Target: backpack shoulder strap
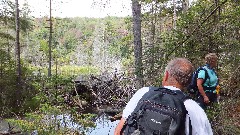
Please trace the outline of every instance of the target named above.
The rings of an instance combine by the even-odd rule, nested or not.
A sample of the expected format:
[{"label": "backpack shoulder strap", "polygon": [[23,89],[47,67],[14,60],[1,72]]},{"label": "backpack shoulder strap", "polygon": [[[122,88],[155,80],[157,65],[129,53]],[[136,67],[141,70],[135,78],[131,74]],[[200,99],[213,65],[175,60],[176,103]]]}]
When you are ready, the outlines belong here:
[{"label": "backpack shoulder strap", "polygon": [[[177,98],[179,98],[182,103],[182,107],[184,111],[185,115],[183,119],[184,119],[182,122],[180,129],[185,129],[186,116],[187,114],[188,113],[184,104],[185,101],[189,99],[193,99],[192,98],[183,92],[178,90],[176,91],[177,93]],[[188,135],[192,135],[192,127],[190,127],[189,132],[190,134]],[[181,134],[184,135],[185,135],[185,130],[181,130]],[[190,120],[189,118],[189,125],[191,125]]]},{"label": "backpack shoulder strap", "polygon": [[200,70],[204,70],[205,74],[205,78],[203,82],[203,85],[209,77],[207,69],[206,70],[205,66],[202,67],[200,67],[196,70],[199,72]]},{"label": "backpack shoulder strap", "polygon": [[162,88],[163,87],[158,87],[150,86],[149,89],[149,91],[153,90],[157,90]]},{"label": "backpack shoulder strap", "polygon": [[192,98],[183,92],[181,91],[176,91],[178,94],[178,98],[183,102],[184,102],[188,99],[192,99]]},{"label": "backpack shoulder strap", "polygon": [[178,95],[178,98],[182,100],[180,101],[184,101],[183,102],[188,99],[192,99],[190,97],[180,90],[173,90],[163,87],[149,87],[149,91],[159,91],[170,94],[174,95]]},{"label": "backpack shoulder strap", "polygon": [[206,79],[210,77],[209,76],[207,69],[203,67],[204,72],[205,70],[205,75],[206,77],[205,76]]}]

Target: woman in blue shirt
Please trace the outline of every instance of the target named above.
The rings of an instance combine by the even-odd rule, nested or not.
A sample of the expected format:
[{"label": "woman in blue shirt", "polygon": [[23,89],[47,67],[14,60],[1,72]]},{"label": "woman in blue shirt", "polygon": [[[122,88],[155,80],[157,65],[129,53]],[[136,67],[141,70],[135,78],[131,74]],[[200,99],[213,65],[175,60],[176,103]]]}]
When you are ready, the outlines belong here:
[{"label": "woman in blue shirt", "polygon": [[[206,64],[203,68],[207,69],[205,70],[200,70],[198,74],[197,80],[197,84],[199,92],[199,95],[197,99],[198,102],[203,109],[205,109],[207,108],[205,107],[211,103],[215,102],[217,99],[216,86],[218,85],[218,81],[219,81],[218,77],[214,69],[217,65],[217,55],[214,53],[210,53],[205,56],[205,60]],[[207,71],[208,78],[207,76],[206,76],[205,71]]]}]

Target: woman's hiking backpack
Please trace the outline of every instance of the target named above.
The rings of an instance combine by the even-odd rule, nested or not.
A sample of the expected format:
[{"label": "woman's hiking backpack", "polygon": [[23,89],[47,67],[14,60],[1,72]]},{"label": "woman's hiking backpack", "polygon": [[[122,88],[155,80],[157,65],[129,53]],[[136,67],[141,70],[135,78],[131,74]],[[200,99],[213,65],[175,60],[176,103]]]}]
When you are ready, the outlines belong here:
[{"label": "woman's hiking backpack", "polygon": [[191,81],[187,88],[188,92],[188,93],[193,94],[195,94],[195,96],[198,92],[197,80],[198,74],[200,70],[204,70],[205,72],[205,78],[203,84],[205,83],[205,82],[209,77],[207,70],[203,67],[199,67],[198,69],[197,67],[197,70],[193,72],[192,76]]},{"label": "woman's hiking backpack", "polygon": [[130,116],[128,117],[124,126],[123,131],[124,135],[166,135],[180,135],[185,134],[185,120],[187,112],[184,105],[184,101],[189,98],[189,97],[185,95],[182,91],[178,90],[170,90],[162,87],[158,88],[154,87],[150,87],[150,90],[145,94],[144,95],[138,103],[137,106]]}]

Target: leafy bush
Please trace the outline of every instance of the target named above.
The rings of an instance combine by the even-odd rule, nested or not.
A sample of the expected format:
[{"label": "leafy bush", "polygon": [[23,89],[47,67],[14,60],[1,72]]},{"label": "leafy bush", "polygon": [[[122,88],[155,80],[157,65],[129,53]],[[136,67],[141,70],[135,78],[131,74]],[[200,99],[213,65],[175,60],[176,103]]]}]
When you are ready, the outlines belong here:
[{"label": "leafy bush", "polygon": [[221,101],[220,104],[216,104],[208,110],[207,109],[208,118],[209,118],[215,135],[235,135],[240,134],[240,128],[239,130],[240,124],[239,120],[240,118],[240,110],[238,109],[240,106],[240,101],[236,99],[228,98]]}]

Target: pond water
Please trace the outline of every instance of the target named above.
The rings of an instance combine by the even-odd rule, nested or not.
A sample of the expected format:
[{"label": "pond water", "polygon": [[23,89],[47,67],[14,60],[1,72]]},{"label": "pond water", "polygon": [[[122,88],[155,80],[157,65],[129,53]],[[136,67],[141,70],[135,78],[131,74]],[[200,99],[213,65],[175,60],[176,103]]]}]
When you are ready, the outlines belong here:
[{"label": "pond water", "polygon": [[[114,131],[115,128],[119,121],[119,120],[114,121],[112,122],[108,119],[111,117],[107,114],[103,113],[104,114],[99,115],[95,121],[96,127],[94,128],[88,128],[86,134],[87,135],[99,135],[99,132],[102,135],[113,135]],[[69,115],[59,115],[58,114],[57,119],[61,121],[61,126],[80,131],[82,131],[82,126],[78,124],[73,122]],[[3,120],[1,120],[0,123],[0,133],[7,133],[9,127],[7,122]],[[33,135],[38,135],[37,130],[30,134]],[[53,115],[51,119],[55,118],[53,117]]]},{"label": "pond water", "polygon": [[109,116],[106,114],[102,114],[96,121],[96,123],[95,121],[96,126],[95,128],[91,128],[87,134],[88,135],[99,135],[100,132],[101,134],[102,135],[113,135],[114,131],[115,128],[119,121],[119,120],[111,122],[109,119]]},{"label": "pond water", "polygon": [[[100,132],[101,134],[102,135],[113,135],[115,127],[116,127],[119,121],[120,120],[113,121],[109,120],[110,116],[108,114],[104,113],[97,117],[97,119],[95,121],[96,127],[92,128],[88,128],[87,131],[85,130],[86,135],[99,135]],[[63,118],[65,122],[61,121],[62,125],[63,126],[76,130],[82,131],[82,129],[81,125],[78,124],[73,122],[70,117],[69,115],[60,115],[56,118],[59,120],[63,120]]]}]

